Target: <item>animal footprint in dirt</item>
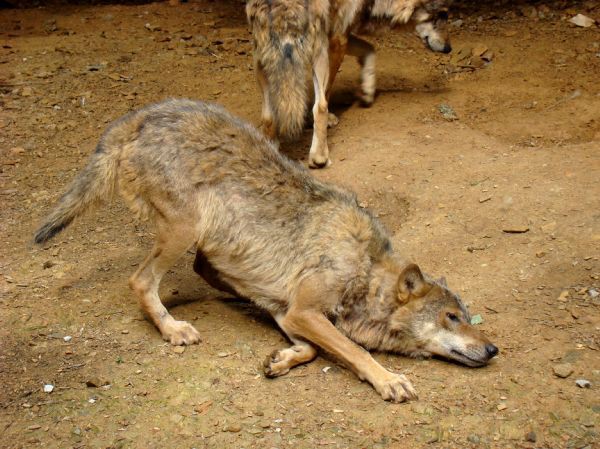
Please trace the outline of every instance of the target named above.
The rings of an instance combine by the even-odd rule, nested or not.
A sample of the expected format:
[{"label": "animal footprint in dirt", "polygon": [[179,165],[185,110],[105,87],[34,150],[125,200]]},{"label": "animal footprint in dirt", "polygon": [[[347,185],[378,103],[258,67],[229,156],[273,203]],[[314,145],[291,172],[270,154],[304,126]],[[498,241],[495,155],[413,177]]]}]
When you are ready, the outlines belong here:
[{"label": "animal footprint in dirt", "polygon": [[403,375],[390,373],[390,377],[375,387],[384,400],[388,400],[392,402],[399,403],[418,398],[417,393],[409,380]]}]

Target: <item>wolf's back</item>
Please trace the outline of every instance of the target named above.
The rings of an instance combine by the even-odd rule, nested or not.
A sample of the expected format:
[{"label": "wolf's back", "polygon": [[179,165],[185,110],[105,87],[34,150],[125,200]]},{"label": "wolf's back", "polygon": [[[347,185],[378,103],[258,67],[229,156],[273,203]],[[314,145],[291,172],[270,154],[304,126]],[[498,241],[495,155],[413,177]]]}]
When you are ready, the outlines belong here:
[{"label": "wolf's back", "polygon": [[274,122],[278,135],[282,137],[296,137],[302,132],[307,106],[307,89],[306,76],[315,54],[320,45],[327,45],[327,29],[329,5],[328,0],[251,0],[247,2],[246,11],[254,42],[254,58],[258,66],[262,68],[267,78],[269,99],[273,110]]}]

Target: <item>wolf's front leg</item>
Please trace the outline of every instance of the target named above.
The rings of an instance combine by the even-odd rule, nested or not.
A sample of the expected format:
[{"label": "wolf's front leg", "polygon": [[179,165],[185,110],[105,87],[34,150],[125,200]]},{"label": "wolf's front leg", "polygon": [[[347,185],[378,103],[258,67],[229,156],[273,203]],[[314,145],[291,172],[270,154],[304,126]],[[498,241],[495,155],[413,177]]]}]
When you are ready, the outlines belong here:
[{"label": "wolf's front leg", "polygon": [[[313,287],[308,286],[305,280],[293,304],[282,320],[282,324],[293,334],[309,341],[335,356],[351,369],[362,380],[367,380],[386,401],[399,402],[417,398],[417,393],[408,379],[404,376],[390,372],[380,365],[369,353],[342,334],[327,318],[322,311],[325,304],[318,298],[324,294]],[[317,282],[312,285],[319,285]]]},{"label": "wolf's front leg", "polygon": [[290,369],[298,365],[312,361],[317,356],[317,351],[312,345],[305,341],[299,339],[287,328],[283,322],[285,315],[276,315],[275,319],[282,330],[295,345],[288,348],[275,351],[268,356],[263,363],[264,371],[266,377],[276,377],[284,375],[288,373]]},{"label": "wolf's front leg", "polygon": [[328,113],[328,103],[326,95],[326,88],[328,83],[329,73],[329,63],[327,49],[323,48],[315,58],[313,69],[313,80],[315,100],[313,108],[313,136],[311,146],[309,153],[309,167],[314,168],[321,168],[330,165],[328,144],[327,139]]}]

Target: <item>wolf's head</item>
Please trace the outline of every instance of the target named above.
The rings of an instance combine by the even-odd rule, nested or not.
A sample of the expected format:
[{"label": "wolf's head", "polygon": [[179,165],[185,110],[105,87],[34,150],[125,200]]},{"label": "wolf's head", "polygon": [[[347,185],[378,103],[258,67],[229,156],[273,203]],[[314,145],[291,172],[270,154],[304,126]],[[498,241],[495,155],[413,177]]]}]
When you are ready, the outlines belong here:
[{"label": "wolf's head", "polygon": [[439,0],[421,2],[420,6],[416,8],[413,14],[412,19],[416,24],[415,30],[425,45],[431,50],[437,52],[448,53],[452,50],[447,29],[448,13],[448,1]]},{"label": "wolf's head", "polygon": [[[436,281],[426,278],[416,264],[410,264],[401,271],[397,279],[396,292],[396,300],[398,304],[392,315],[388,324],[390,333],[398,335],[397,348],[389,348],[413,356],[425,356],[434,355],[457,361],[471,367],[486,365],[498,352],[498,348],[489,341],[480,331],[470,324],[470,315],[458,296],[448,289],[444,279]],[[394,343],[392,338],[388,343]]]},{"label": "wolf's head", "polygon": [[449,53],[451,48],[447,31],[448,7],[452,0],[374,0],[370,10],[370,15],[371,19],[380,20],[388,20],[393,25],[415,24],[417,33],[427,47],[434,51],[438,52]]}]

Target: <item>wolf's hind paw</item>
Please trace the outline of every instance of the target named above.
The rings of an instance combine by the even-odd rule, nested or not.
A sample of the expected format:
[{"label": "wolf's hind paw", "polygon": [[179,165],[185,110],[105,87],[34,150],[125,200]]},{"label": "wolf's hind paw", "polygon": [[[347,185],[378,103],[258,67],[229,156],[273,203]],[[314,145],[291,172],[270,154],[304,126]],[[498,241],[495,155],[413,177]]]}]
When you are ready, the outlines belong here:
[{"label": "wolf's hind paw", "polygon": [[275,350],[264,360],[263,365],[263,369],[264,373],[267,378],[272,378],[281,376],[286,374],[289,372],[290,368],[288,364],[285,360],[281,360],[280,354],[280,350]]}]

